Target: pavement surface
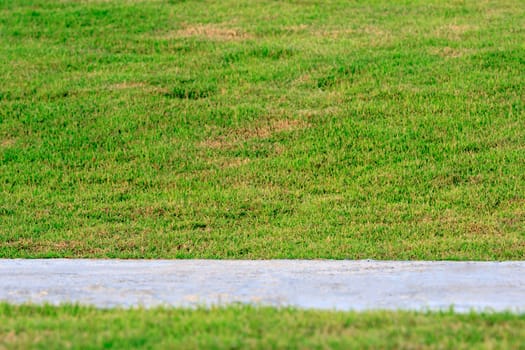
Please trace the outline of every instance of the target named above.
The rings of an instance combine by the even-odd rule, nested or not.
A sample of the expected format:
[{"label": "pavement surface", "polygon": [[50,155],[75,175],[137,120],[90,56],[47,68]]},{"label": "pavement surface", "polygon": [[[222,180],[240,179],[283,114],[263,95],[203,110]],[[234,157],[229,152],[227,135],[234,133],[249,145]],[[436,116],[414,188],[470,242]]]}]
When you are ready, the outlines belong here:
[{"label": "pavement surface", "polygon": [[74,303],[94,305],[98,307],[150,307],[164,305],[189,307],[205,305],[221,305],[238,302],[278,306],[293,306],[303,308],[350,310],[384,309],[433,310],[454,308],[458,312],[475,311],[500,311],[525,312],[525,262],[452,262],[392,261],[272,260],[114,260],[62,259],[0,260],[0,300],[12,303]]}]

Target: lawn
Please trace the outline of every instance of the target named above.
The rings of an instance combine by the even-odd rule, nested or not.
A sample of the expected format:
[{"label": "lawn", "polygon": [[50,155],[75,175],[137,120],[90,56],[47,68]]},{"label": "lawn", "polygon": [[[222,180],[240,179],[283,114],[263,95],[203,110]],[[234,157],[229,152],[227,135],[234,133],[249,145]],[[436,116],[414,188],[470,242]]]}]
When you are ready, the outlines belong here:
[{"label": "lawn", "polygon": [[[522,260],[525,253],[525,9],[522,0],[473,1],[409,0],[258,0],[242,1],[178,0],[136,1],[0,0],[0,258],[70,257],[264,259],[268,258]],[[103,310],[81,306],[20,306],[0,304],[0,348],[321,348],[524,348],[525,315],[501,313],[473,314],[374,311],[361,313],[236,306],[206,309]]]},{"label": "lawn", "polygon": [[2,0],[0,11],[0,257],[217,258],[250,259],[275,258],[513,260],[525,257],[525,7],[521,0],[475,1],[349,1],[345,0],[245,1],[129,1]]},{"label": "lawn", "polygon": [[337,312],[240,306],[206,309],[102,310],[88,307],[72,306],[17,306],[0,304],[0,348],[21,349],[33,348],[38,349],[94,349],[111,348],[128,349],[133,348],[150,349],[276,349],[364,349],[368,348],[401,349],[523,349],[525,342],[525,315],[501,314],[458,314],[451,312],[427,313],[374,311],[362,313],[348,312]]}]

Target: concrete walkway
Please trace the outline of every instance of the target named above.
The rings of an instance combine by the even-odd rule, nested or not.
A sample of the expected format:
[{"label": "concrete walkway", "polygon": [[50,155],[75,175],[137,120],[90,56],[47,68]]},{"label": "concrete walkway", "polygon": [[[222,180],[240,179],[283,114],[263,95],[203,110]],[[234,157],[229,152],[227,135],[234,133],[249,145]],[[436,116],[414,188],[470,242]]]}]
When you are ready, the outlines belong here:
[{"label": "concrete walkway", "polygon": [[338,309],[342,310],[391,309],[427,310],[448,309],[452,304],[456,311],[482,310],[525,312],[525,262],[409,262],[387,261],[277,260],[262,261],[216,260],[70,260],[64,259],[42,260],[0,260],[0,300],[16,303],[60,303],[69,302],[95,305],[101,307],[127,307],[139,305],[148,307],[160,305],[187,306],[219,304],[238,302],[282,306],[288,305],[305,308]]}]

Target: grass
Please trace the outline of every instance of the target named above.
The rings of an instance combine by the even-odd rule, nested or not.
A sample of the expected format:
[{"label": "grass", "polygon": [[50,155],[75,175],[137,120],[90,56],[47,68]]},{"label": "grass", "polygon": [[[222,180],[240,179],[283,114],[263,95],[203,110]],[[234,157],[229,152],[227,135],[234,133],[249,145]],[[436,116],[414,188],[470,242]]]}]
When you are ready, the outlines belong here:
[{"label": "grass", "polygon": [[346,312],[311,311],[243,306],[232,306],[225,308],[199,309],[158,309],[104,310],[70,305],[57,307],[0,304],[0,348],[21,349],[62,349],[66,348],[99,349],[103,348],[180,349],[269,349],[273,348],[290,349],[361,349],[370,348],[393,349],[523,349],[525,342],[525,315],[505,314],[456,314],[452,312],[428,313],[375,311],[362,313]]},{"label": "grass", "polygon": [[520,0],[476,1],[380,1],[307,0],[273,1],[113,1],[3,0],[0,9],[0,257],[221,258],[447,259],[502,260],[522,259],[525,254],[525,30],[525,8]]},{"label": "grass", "polygon": [[[2,0],[0,8],[0,258],[69,257],[146,258],[279,258],[513,260],[525,257],[525,8],[520,0],[475,1],[347,0],[230,1],[129,1]],[[435,348],[525,348],[525,315],[392,312],[329,312],[242,306],[206,309],[103,310],[73,305],[56,307],[0,304],[0,348]]]}]

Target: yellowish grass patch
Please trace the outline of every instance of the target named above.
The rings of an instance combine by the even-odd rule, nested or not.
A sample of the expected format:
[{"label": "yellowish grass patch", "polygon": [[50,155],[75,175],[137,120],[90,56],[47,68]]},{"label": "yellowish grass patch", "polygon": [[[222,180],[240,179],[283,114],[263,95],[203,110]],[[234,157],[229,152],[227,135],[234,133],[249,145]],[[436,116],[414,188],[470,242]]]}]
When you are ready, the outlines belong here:
[{"label": "yellowish grass patch", "polygon": [[117,83],[110,86],[111,89],[120,90],[125,89],[144,88],[148,86],[146,83],[142,82],[124,82],[120,83]]},{"label": "yellowish grass patch", "polygon": [[438,37],[444,38],[452,40],[459,40],[462,36],[468,32],[477,30],[479,28],[473,25],[467,24],[460,24],[462,25],[454,24],[446,24],[448,25],[441,26],[436,29],[434,34]]},{"label": "yellowish grass patch", "polygon": [[0,148],[7,148],[11,147],[16,143],[16,139],[14,138],[10,138],[6,137],[0,140]]},{"label": "yellowish grass patch", "polygon": [[206,140],[201,143],[201,147],[216,149],[227,149],[236,146],[238,143],[248,141],[254,139],[265,139],[270,137],[277,133],[284,132],[289,132],[304,129],[310,127],[310,124],[302,120],[294,119],[296,120],[283,119],[270,121],[264,125],[260,125],[253,127],[234,129],[226,135],[222,135],[218,137]]},{"label": "yellowish grass patch", "polygon": [[460,48],[453,48],[446,46],[448,47],[437,47],[429,49],[429,53],[445,58],[457,58],[472,54],[474,51],[470,49]]},{"label": "yellowish grass patch", "polygon": [[218,25],[208,24],[198,24],[196,25],[189,25],[184,28],[177,31],[168,33],[162,37],[168,39],[178,37],[201,37],[214,40],[222,40],[226,41],[235,40],[242,40],[247,39],[252,37],[251,35],[245,32],[235,28],[230,28],[222,27]]}]

